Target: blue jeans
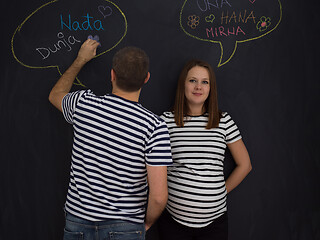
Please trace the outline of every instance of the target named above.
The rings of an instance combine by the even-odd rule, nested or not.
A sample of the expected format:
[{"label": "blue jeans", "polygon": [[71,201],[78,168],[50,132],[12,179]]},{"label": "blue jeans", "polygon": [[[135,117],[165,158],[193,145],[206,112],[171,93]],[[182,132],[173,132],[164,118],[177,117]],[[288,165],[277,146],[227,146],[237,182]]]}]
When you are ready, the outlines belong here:
[{"label": "blue jeans", "polygon": [[66,212],[66,223],[64,231],[64,240],[145,240],[145,228],[144,224],[137,224],[126,221],[118,220],[110,220],[98,222],[93,222],[76,217]]}]

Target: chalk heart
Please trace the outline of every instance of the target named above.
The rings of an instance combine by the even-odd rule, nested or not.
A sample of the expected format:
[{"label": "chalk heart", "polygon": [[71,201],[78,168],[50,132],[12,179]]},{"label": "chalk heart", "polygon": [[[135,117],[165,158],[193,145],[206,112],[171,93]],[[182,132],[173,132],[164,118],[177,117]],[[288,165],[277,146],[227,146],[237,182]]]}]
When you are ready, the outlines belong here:
[{"label": "chalk heart", "polygon": [[205,17],[205,21],[207,22],[211,22],[211,23],[215,20],[215,16],[212,14],[208,15],[210,16]]},{"label": "chalk heart", "polygon": [[107,6],[102,6],[102,5],[98,7],[99,12],[103,15],[104,19],[105,18],[109,16],[112,15],[112,11],[111,7]]},{"label": "chalk heart", "polygon": [[253,3],[257,0],[248,0],[253,4],[255,4]]},{"label": "chalk heart", "polygon": [[97,35],[94,36],[90,35],[89,34],[88,39],[92,39],[98,42],[99,42],[99,36]]}]

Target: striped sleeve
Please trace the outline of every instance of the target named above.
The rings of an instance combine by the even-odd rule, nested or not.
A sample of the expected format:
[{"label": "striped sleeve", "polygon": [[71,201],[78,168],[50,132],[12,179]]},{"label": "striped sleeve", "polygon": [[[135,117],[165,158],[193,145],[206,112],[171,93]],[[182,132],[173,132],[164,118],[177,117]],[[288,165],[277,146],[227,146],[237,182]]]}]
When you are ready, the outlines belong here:
[{"label": "striped sleeve", "polygon": [[83,90],[79,91],[71,92],[64,96],[63,100],[62,101],[62,111],[65,118],[68,123],[73,124],[73,118],[76,107],[77,104],[82,95],[84,94],[86,90]]},{"label": "striped sleeve", "polygon": [[155,166],[168,166],[172,164],[172,159],[169,133],[166,125],[164,121],[162,120],[161,120],[154,130],[146,145],[145,157],[147,166],[148,165]]},{"label": "striped sleeve", "polygon": [[225,123],[226,137],[226,143],[229,144],[237,141],[242,138],[239,130],[237,126],[228,113],[225,113],[224,119]]}]

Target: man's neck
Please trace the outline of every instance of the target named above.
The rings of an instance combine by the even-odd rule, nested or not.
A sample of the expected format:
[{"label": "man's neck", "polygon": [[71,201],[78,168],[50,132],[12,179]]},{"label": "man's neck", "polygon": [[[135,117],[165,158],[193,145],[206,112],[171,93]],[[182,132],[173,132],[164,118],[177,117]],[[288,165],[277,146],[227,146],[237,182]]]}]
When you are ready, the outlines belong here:
[{"label": "man's neck", "polygon": [[126,92],[119,89],[113,89],[112,91],[112,95],[113,94],[128,100],[130,101],[139,102],[140,91],[142,90],[137,91],[133,92]]}]

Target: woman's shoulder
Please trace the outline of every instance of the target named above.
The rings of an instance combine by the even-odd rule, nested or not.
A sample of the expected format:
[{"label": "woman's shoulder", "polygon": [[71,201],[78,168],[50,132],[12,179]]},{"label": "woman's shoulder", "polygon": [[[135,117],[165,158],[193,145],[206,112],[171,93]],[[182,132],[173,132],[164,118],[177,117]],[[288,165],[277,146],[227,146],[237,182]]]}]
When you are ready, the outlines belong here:
[{"label": "woman's shoulder", "polygon": [[224,122],[229,120],[230,118],[231,120],[231,117],[228,112],[224,111],[220,111],[220,122]]},{"label": "woman's shoulder", "polygon": [[224,117],[228,115],[228,112],[224,111],[220,111],[221,118],[222,117]]},{"label": "woman's shoulder", "polygon": [[174,116],[173,112],[169,111],[166,111],[162,113],[160,117],[162,119],[167,123],[168,122],[172,120],[173,118],[174,120]]},{"label": "woman's shoulder", "polygon": [[166,111],[164,112],[163,112],[161,116],[168,117],[166,118],[170,118],[174,117],[174,113],[171,111]]}]

